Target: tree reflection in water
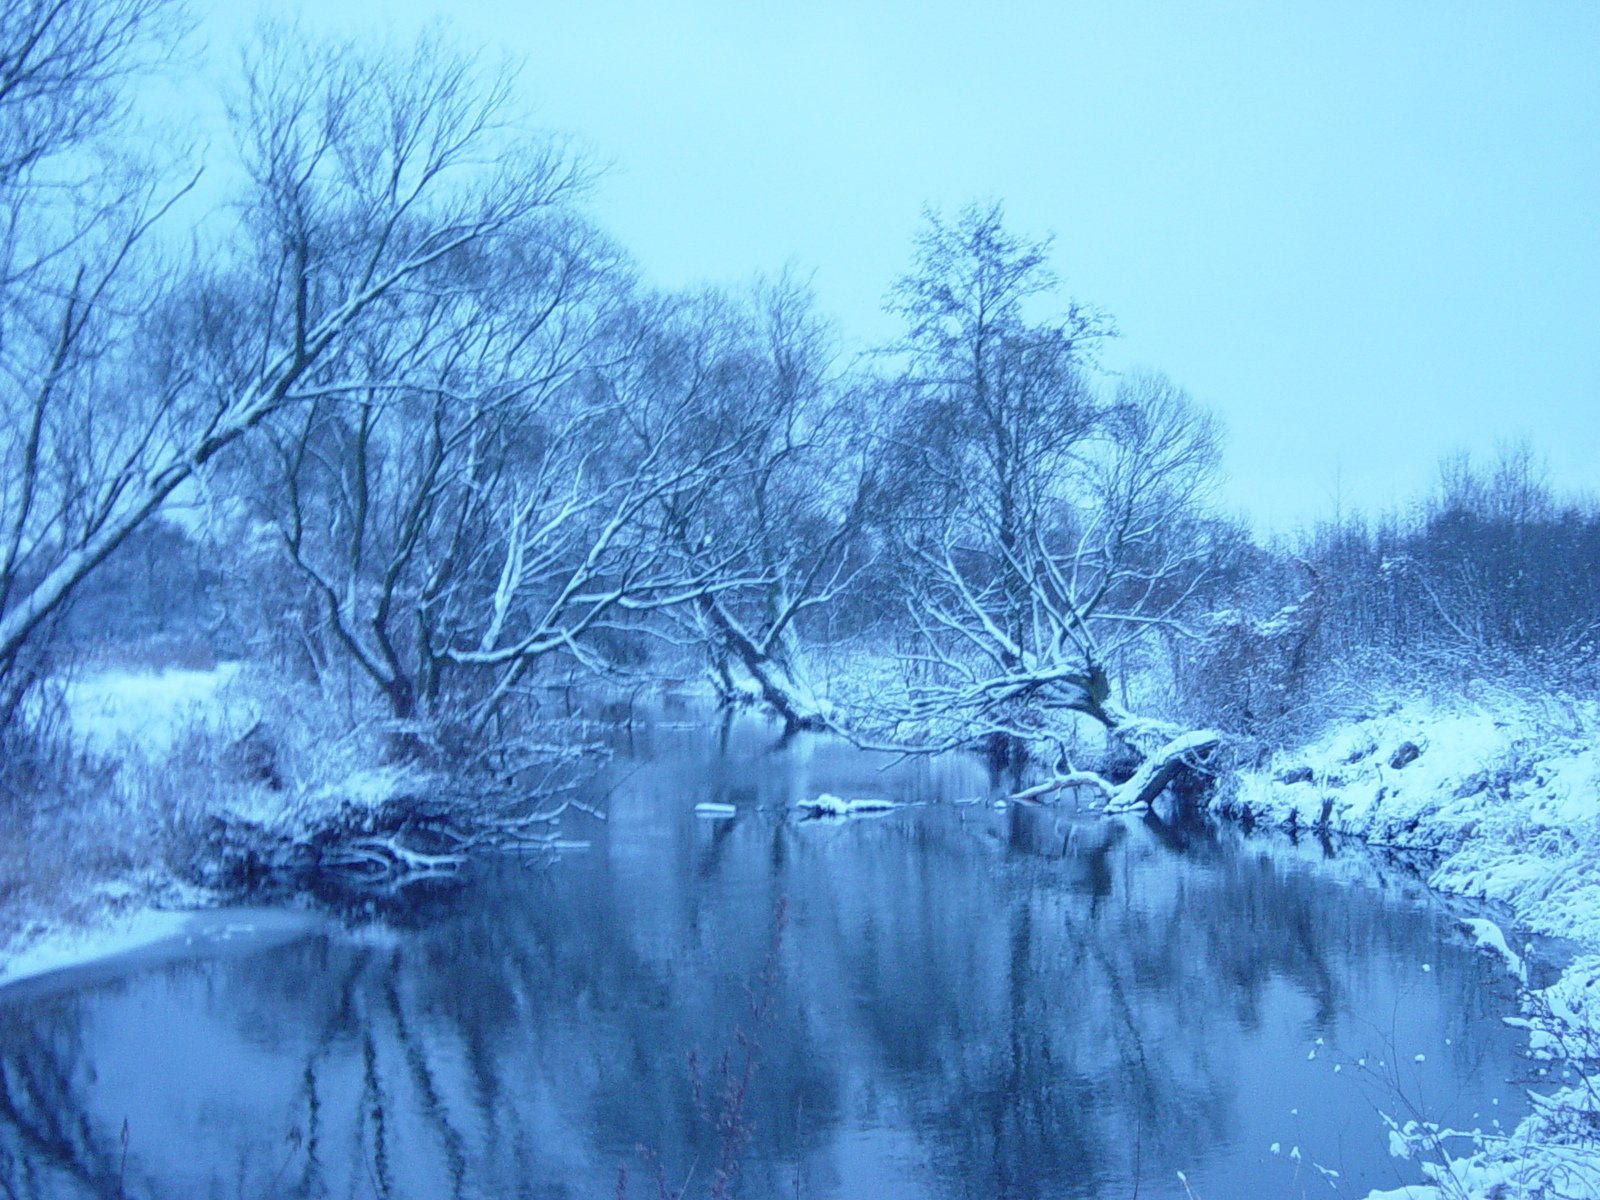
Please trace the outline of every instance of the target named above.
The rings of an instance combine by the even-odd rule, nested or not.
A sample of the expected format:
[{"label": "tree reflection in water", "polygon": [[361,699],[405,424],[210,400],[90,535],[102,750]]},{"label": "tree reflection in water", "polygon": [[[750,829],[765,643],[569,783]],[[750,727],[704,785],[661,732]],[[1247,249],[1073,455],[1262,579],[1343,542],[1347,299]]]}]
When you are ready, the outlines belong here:
[{"label": "tree reflection in water", "polygon": [[[1361,858],[1335,858],[1200,828],[1074,818],[1054,810],[938,805],[845,824],[795,820],[786,806],[819,790],[955,800],[980,785],[960,768],[912,764],[884,777],[860,757],[805,737],[770,755],[733,736],[725,753],[682,738],[618,788],[593,850],[542,870],[499,859],[456,888],[354,929],[246,957],[170,966],[75,991],[0,997],[0,1190],[13,1197],[611,1196],[619,1163],[647,1195],[652,1160],[693,1196],[708,1191],[720,1136],[695,1104],[687,1056],[710,1066],[740,1027],[758,1040],[758,1065],[743,1112],[750,1141],[736,1195],[1074,1197],[1181,1195],[1180,1168],[1204,1195],[1279,1194],[1291,1169],[1264,1149],[1279,1138],[1346,1172],[1336,1196],[1395,1181],[1376,1119],[1350,1077],[1306,1056],[1317,1036],[1356,1053],[1395,1044],[1429,1053],[1424,1098],[1457,1099],[1462,1118],[1502,1095],[1515,1046],[1483,984],[1492,965],[1447,940],[1444,922],[1409,883]],[[750,1030],[748,986],[761,970],[779,897],[790,903],[768,1024]],[[701,799],[729,799],[741,808],[733,822],[697,822],[688,812]],[[124,1180],[118,1134],[126,1117],[131,1132]]]}]

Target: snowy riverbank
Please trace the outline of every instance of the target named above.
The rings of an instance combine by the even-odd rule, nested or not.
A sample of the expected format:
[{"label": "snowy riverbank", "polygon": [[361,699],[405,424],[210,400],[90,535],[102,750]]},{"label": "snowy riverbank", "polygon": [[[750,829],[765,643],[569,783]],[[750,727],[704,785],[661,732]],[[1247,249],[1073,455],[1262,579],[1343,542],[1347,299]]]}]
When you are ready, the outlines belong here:
[{"label": "snowy riverbank", "polygon": [[[1384,1200],[1479,1200],[1600,1195],[1600,1101],[1593,1089],[1600,1048],[1600,712],[1595,705],[1503,701],[1492,706],[1413,703],[1332,729],[1309,744],[1284,751],[1223,789],[1212,805],[1222,815],[1260,824],[1356,835],[1370,844],[1426,852],[1433,863],[1427,882],[1441,892],[1503,904],[1526,932],[1568,940],[1575,954],[1555,983],[1522,993],[1533,1052],[1546,1063],[1532,1069],[1551,1078],[1551,1086],[1535,1089],[1534,1113],[1509,1135],[1479,1130],[1445,1130],[1403,1121],[1391,1138],[1396,1151],[1419,1158],[1433,1184],[1383,1193]],[[1516,973],[1521,949],[1483,921],[1472,931]]]},{"label": "snowy riverbank", "polygon": [[273,871],[345,869],[348,859],[371,876],[406,848],[390,853],[393,827],[413,818],[425,781],[418,772],[370,765],[382,755],[377,733],[330,736],[315,697],[240,663],[224,662],[205,669],[114,666],[88,670],[60,684],[55,693],[60,723],[57,789],[0,813],[0,987],[42,974],[117,958],[191,936],[200,916],[244,895]]},{"label": "snowy riverbank", "polygon": [[454,872],[470,851],[510,850],[546,854],[571,847],[559,828],[575,780],[598,753],[577,731],[570,742],[524,746],[497,778],[388,760],[396,726],[375,712],[351,711],[352,702],[248,663],[223,662],[207,668],[107,665],[59,682],[49,695],[55,727],[51,783],[27,804],[0,808],[0,986],[32,974],[98,961],[169,939],[198,911],[316,888],[368,893]]}]

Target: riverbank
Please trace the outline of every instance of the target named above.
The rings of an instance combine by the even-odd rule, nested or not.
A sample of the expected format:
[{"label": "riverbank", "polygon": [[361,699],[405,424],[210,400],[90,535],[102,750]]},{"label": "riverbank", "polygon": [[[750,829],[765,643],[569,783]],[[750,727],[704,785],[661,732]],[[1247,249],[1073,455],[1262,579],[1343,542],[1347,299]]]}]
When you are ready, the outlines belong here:
[{"label": "riverbank", "polygon": [[0,796],[0,987],[23,976],[99,961],[167,937],[174,922],[231,904],[268,902],[310,893],[360,899],[454,872],[473,851],[513,850],[552,854],[570,848],[560,824],[578,785],[608,754],[598,737],[616,722],[557,714],[528,740],[503,739],[489,756],[444,768],[435,760],[394,762],[395,723],[353,689],[318,688],[249,662],[181,662],[168,658],[92,664],[43,690],[39,726],[46,731],[22,793]]},{"label": "riverbank", "polygon": [[[1523,996],[1532,1041],[1550,1081],[1533,1115],[1509,1135],[1496,1130],[1450,1130],[1398,1121],[1394,1148],[1420,1159],[1435,1185],[1385,1194],[1392,1200],[1600,1194],[1600,1108],[1587,1083],[1600,1050],[1600,715],[1597,706],[1501,699],[1495,706],[1413,702],[1343,724],[1226,782],[1211,804],[1217,815],[1248,825],[1343,834],[1413,854],[1436,891],[1506,906],[1513,927],[1569,942],[1576,952],[1556,981],[1538,980]],[[392,853],[395,822],[379,819],[388,804],[426,790],[414,776],[362,767],[381,752],[377,731],[318,741],[311,698],[272,693],[273,683],[226,664],[211,670],[105,671],[66,691],[66,712],[85,765],[116,764],[109,774],[38,821],[52,839],[17,841],[23,861],[10,864],[34,900],[26,922],[0,929],[0,983],[170,938],[188,911],[226,903],[239,893],[226,875],[250,872],[254,847],[313,845],[318,827],[343,829],[379,859]],[[1527,948],[1486,921],[1471,930],[1516,973]],[[91,861],[68,853],[73,844],[96,847]]]},{"label": "riverbank", "polygon": [[52,721],[26,794],[0,799],[0,984],[114,956],[163,940],[194,915],[252,897],[276,875],[292,887],[311,874],[345,873],[371,882],[396,874],[447,870],[455,861],[449,846],[427,838],[427,818],[451,794],[424,770],[383,764],[383,728],[330,709],[327,698],[247,664],[222,662],[205,665],[118,663],[87,669],[47,691]]},{"label": "riverbank", "polygon": [[1373,1194],[1370,1200],[1493,1200],[1600,1195],[1600,916],[1600,705],[1498,697],[1491,703],[1413,701],[1336,727],[1306,744],[1278,752],[1266,765],[1227,781],[1210,804],[1216,814],[1250,824],[1352,835],[1372,845],[1419,853],[1429,885],[1441,893],[1504,905],[1512,924],[1533,935],[1561,940],[1570,957],[1554,982],[1528,981],[1520,965],[1527,949],[1486,921],[1472,931],[1522,979],[1522,1002],[1531,1039],[1534,1112],[1513,1131],[1446,1129],[1397,1115],[1391,1143],[1396,1153],[1419,1159],[1431,1185]]}]

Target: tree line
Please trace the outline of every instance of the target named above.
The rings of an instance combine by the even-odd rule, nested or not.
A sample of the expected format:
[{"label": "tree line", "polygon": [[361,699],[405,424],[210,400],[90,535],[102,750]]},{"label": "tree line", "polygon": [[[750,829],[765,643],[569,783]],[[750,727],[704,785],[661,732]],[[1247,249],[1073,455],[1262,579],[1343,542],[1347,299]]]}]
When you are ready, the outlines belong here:
[{"label": "tree line", "polygon": [[871,745],[986,748],[999,760],[1049,762],[1060,781],[1106,780],[1102,752],[1079,747],[1081,721],[1106,732],[1127,770],[1195,763],[1218,743],[1188,729],[1267,734],[1326,692],[1324,667],[1358,657],[1480,654],[1594,665],[1596,508],[1556,503],[1529,461],[1448,468],[1439,496],[1413,518],[1331,524],[1293,545],[1258,547],[1214,505],[1222,435],[1216,419],[1164,376],[1106,376],[1096,354],[1116,329],[1106,313],[1064,296],[1045,241],[1010,230],[998,203],[929,214],[888,302],[905,331],[875,354],[849,360],[801,280],[789,275],[736,290],[667,293],[647,286],[584,209],[592,172],[560,139],[526,132],[513,80],[431,34],[404,50],[321,41],[281,29],[255,41],[229,106],[236,183],[227,204],[195,217],[200,190],[136,118],[139,87],[164,68],[183,15],[172,0],[2,0],[0,31],[0,731],[13,749],[27,742],[31,701],[87,641],[186,622],[230,651],[315,680],[355,680],[388,717],[396,756],[447,755],[526,729],[549,680],[705,676],[727,702],[753,697],[793,728],[834,728]]}]

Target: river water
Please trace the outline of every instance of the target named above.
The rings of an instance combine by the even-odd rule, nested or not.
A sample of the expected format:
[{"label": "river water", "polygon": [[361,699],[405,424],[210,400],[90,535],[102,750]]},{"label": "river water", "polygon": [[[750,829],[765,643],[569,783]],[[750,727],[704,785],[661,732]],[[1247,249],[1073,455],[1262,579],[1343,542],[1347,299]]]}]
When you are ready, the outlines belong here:
[{"label": "river water", "polygon": [[[714,1195],[724,1160],[741,1167],[729,1194],[746,1197],[1341,1197],[1421,1179],[1414,1164],[1390,1158],[1380,1113],[1509,1128],[1522,1110],[1509,981],[1410,876],[1357,851],[1052,808],[993,805],[984,773],[968,760],[885,762],[826,739],[803,737],[781,748],[754,722],[721,737],[685,727],[639,731],[607,771],[608,821],[574,818],[566,831],[593,844],[545,864],[505,856],[474,865],[460,880],[344,908],[293,939],[240,937],[221,952],[49,980],[0,992],[0,1195],[11,1197],[641,1197]],[[791,806],[822,791],[905,802],[883,817],[804,821]],[[705,800],[735,804],[732,820],[695,816]]]}]

